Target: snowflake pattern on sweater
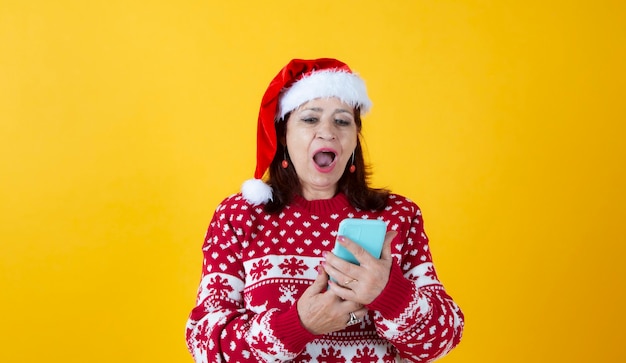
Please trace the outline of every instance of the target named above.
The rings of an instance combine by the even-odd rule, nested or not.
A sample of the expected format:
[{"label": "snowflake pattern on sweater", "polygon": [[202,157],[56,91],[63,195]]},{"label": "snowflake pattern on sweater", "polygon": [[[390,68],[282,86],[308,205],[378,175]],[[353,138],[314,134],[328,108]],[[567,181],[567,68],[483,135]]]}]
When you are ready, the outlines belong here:
[{"label": "snowflake pattern on sweater", "polygon": [[[464,324],[463,313],[443,288],[434,269],[420,209],[410,199],[394,194],[390,195],[386,208],[381,211],[365,211],[353,208],[343,193],[329,200],[308,201],[299,196],[279,214],[264,213],[263,206],[251,206],[239,193],[225,199],[217,208],[208,229],[203,246],[203,262],[202,275],[195,306],[190,315],[186,328],[187,345],[196,363],[215,362],[314,362],[337,363],[402,362],[430,362],[446,354],[460,342]],[[361,323],[330,334],[315,336],[301,326],[296,307],[297,298],[313,283],[317,275],[316,267],[323,261],[322,253],[333,248],[339,222],[346,218],[383,219],[388,229],[399,232],[392,244],[393,264],[388,284],[378,298],[368,305],[369,312]]]}]

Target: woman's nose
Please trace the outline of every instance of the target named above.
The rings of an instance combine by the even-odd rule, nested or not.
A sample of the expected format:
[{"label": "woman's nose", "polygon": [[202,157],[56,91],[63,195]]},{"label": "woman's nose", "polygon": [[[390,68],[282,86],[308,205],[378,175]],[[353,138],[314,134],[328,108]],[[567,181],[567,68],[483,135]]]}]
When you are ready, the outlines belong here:
[{"label": "woman's nose", "polygon": [[319,126],[317,130],[317,137],[322,139],[331,140],[336,138],[336,136],[334,126],[332,120],[323,120],[323,121],[319,123]]}]

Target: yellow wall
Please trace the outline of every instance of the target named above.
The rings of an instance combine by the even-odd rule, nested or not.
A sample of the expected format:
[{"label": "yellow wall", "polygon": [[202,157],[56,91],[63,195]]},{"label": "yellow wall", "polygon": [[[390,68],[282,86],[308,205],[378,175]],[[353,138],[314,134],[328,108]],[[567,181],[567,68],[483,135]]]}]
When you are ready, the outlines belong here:
[{"label": "yellow wall", "polygon": [[624,208],[625,166],[626,6],[620,1],[324,1],[304,3],[289,1],[88,1],[0,1],[0,362],[192,362],[184,344],[184,323],[193,303],[200,270],[202,237],[216,204],[253,174],[256,108],[268,81],[291,57],[333,56],[349,62],[368,82],[375,109],[364,121],[370,159],[375,171],[374,183],[411,197],[422,206],[441,279],[466,313],[467,323],[463,342],[444,362],[624,362],[623,327],[626,323]]}]

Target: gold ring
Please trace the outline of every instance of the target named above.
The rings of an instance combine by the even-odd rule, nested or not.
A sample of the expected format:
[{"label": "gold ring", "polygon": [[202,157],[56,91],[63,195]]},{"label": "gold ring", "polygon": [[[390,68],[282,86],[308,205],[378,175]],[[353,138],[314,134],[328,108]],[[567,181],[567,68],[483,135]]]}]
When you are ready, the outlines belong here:
[{"label": "gold ring", "polygon": [[347,281],[346,280],[343,284],[343,285],[347,285],[353,282],[355,282],[358,280],[356,279],[352,279]]}]

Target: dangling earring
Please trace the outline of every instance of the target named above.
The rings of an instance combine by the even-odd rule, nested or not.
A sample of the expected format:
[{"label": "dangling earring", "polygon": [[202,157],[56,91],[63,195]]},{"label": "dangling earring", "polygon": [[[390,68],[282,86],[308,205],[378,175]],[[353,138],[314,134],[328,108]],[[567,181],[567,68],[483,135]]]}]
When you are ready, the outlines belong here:
[{"label": "dangling earring", "polygon": [[355,167],[354,162],[355,153],[354,150],[351,158],[351,166],[349,167],[349,171],[350,173],[354,173],[356,169],[356,165]]},{"label": "dangling earring", "polygon": [[281,166],[283,169],[287,169],[289,165],[289,163],[287,159],[286,148],[286,146],[285,145],[284,152],[284,158],[281,163]]}]

